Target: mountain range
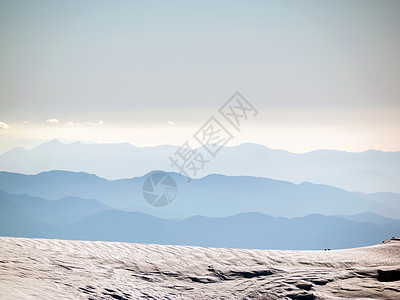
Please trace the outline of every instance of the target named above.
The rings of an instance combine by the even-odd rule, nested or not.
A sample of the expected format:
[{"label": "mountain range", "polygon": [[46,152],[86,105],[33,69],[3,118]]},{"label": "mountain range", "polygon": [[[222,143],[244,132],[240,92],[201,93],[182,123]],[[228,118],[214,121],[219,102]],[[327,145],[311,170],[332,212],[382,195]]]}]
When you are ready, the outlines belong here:
[{"label": "mountain range", "polygon": [[396,220],[369,213],[350,216],[325,216],[317,214],[294,218],[274,217],[259,213],[249,212],[221,218],[213,218],[201,216],[194,216],[183,219],[166,219],[154,217],[143,213],[113,210],[94,200],[72,198],[70,197],[52,201],[26,195],[13,195],[0,190],[0,235],[20,237],[70,239],[77,240],[129,242],[218,247],[268,249],[333,249],[365,246],[378,243],[397,234],[400,229],[400,220]]},{"label": "mountain range", "polygon": [[[358,153],[332,150],[319,150],[301,154],[293,153],[282,150],[274,150],[258,144],[242,144],[237,146],[225,147],[213,158],[207,157],[209,161],[197,175],[201,177],[212,174],[222,174],[232,176],[253,176],[270,178],[298,183],[306,181],[329,185],[348,190],[366,193],[385,192],[391,192],[400,193],[400,152],[387,152],[372,150]],[[93,174],[108,179],[128,178],[142,176],[153,170],[179,171],[171,165],[169,158],[173,156],[180,147],[169,145],[139,148],[128,143],[116,144],[86,144],[78,142],[70,143],[63,143],[57,140],[52,140],[41,144],[30,150],[20,147],[15,148],[0,155],[0,170],[19,173],[32,174],[53,170],[81,171]],[[203,147],[197,150],[206,153]]]},{"label": "mountain range", "polygon": [[183,218],[195,215],[201,215],[207,217],[225,217],[237,214],[251,212],[258,212],[277,217],[299,217],[311,214],[338,215],[347,215],[370,212],[393,218],[400,216],[400,206],[399,195],[391,193],[365,194],[350,192],[326,185],[314,184],[307,182],[299,184],[259,177],[241,176],[209,175],[205,177],[189,181],[187,177],[176,173],[168,173],[177,184],[177,195],[173,202],[168,206],[161,208],[151,206],[143,199],[142,190],[144,182],[149,175],[157,171],[151,172],[145,176],[118,180],[106,180],[95,175],[81,172],[57,171],[50,171],[33,175],[5,172],[0,172],[0,189],[13,194],[25,194],[50,200],[55,200],[67,197],[75,197],[87,199],[95,199],[105,205],[114,209],[147,213],[158,217]]}]

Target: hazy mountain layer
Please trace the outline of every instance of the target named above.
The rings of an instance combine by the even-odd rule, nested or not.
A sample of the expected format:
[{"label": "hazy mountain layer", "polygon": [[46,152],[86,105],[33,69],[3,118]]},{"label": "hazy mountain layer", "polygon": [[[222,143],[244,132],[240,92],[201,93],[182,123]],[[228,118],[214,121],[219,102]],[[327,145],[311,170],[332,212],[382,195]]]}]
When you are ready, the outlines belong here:
[{"label": "hazy mountain layer", "polygon": [[[264,146],[255,144],[243,144],[238,146],[226,147],[219,152],[215,158],[207,157],[207,152],[202,149],[206,159],[210,160],[197,175],[201,177],[211,174],[221,174],[234,176],[243,175],[259,176],[300,183],[304,181],[327,184],[348,190],[368,193],[377,192],[400,192],[400,152],[367,151],[359,153],[329,150],[321,150],[300,154],[291,153],[287,151],[270,149]],[[139,148],[127,143],[121,144],[83,144],[78,142],[69,144],[64,144],[55,140],[43,144],[31,150],[17,148],[0,155],[0,170],[22,173],[31,174],[52,170],[65,170],[92,173],[104,178],[112,179],[127,178],[141,176],[153,170],[179,171],[171,165],[169,158],[180,148],[176,146],[160,146]]]},{"label": "hazy mountain layer", "polygon": [[128,179],[109,181],[91,174],[62,171],[52,171],[33,175],[0,172],[0,189],[15,194],[26,193],[33,196],[53,200],[71,196],[88,199],[95,199],[112,208],[145,212],[156,216],[169,217],[186,217],[197,215],[216,217],[228,216],[245,212],[259,212],[274,216],[294,217],[317,213],[327,215],[356,214],[366,212],[371,212],[390,217],[397,218],[400,214],[400,202],[388,202],[380,203],[376,200],[372,200],[364,195],[349,192],[329,186],[304,183],[298,185],[288,182],[257,177],[212,175],[188,182],[188,178],[175,173],[169,173],[177,185],[177,196],[169,206],[162,208],[156,208],[148,204],[144,199],[142,193],[143,183],[148,176]]},{"label": "hazy mountain layer", "polygon": [[182,220],[157,218],[143,213],[111,210],[95,200],[76,199],[70,197],[55,201],[51,201],[24,195],[15,196],[1,191],[0,196],[0,236],[10,236],[109,241],[185,245],[215,247],[251,248],[268,249],[320,249],[329,248],[333,249],[365,246],[375,244],[400,233],[400,220],[395,220],[372,214],[367,214],[337,217],[333,216],[313,215],[297,218],[275,218],[261,213],[244,213],[222,218],[213,218],[201,216],[193,216]]}]

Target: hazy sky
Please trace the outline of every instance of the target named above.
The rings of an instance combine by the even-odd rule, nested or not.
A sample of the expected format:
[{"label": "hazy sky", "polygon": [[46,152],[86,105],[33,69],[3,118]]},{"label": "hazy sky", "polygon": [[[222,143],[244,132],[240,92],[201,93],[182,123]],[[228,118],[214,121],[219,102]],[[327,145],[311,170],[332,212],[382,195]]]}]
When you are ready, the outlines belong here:
[{"label": "hazy sky", "polygon": [[0,134],[33,138],[63,138],[102,142],[129,141],[138,146],[164,144],[183,144],[234,92],[239,91],[258,109],[258,116],[244,124],[242,132],[236,135],[232,143],[253,142],[297,152],[326,148],[359,151],[369,149],[400,150],[400,1],[138,1],[35,1],[1,0],[0,6]]}]

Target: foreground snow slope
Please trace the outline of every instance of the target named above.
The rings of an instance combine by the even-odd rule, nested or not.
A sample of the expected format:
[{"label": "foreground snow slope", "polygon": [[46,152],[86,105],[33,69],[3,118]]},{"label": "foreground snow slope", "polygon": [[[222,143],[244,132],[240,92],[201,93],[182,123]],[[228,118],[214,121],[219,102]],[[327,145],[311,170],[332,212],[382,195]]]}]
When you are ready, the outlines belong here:
[{"label": "foreground snow slope", "polygon": [[240,299],[244,298],[269,299],[319,299],[364,298],[400,299],[400,239],[394,239],[375,246],[343,250],[321,251],[279,251],[214,248],[117,243],[35,239],[0,237],[0,299],[129,299],[146,298],[169,299]]}]

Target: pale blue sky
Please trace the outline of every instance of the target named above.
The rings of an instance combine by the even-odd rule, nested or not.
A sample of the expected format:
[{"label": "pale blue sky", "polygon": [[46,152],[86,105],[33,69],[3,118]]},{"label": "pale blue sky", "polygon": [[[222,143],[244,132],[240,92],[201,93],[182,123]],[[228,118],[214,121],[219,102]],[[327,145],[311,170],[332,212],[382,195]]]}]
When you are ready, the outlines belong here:
[{"label": "pale blue sky", "polygon": [[[400,75],[400,1],[31,1],[1,0],[0,5],[0,121],[9,126],[7,133],[15,136],[44,138],[55,137],[99,141],[130,141],[139,145],[170,143],[179,145],[200,126],[236,91],[240,91],[261,112],[236,142],[257,142],[270,146],[300,151],[326,147],[350,150],[360,150],[370,148],[389,150],[400,149],[400,103],[399,99]],[[45,122],[50,119],[58,119],[58,123]]]}]

